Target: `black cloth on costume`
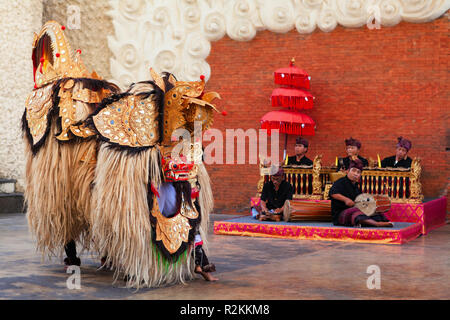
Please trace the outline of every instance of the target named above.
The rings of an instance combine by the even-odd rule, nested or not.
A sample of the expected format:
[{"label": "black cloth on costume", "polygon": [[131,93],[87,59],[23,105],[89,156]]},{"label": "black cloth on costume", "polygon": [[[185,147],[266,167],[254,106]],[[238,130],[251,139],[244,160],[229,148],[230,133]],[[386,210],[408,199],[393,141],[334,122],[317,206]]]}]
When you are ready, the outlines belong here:
[{"label": "black cloth on costume", "polygon": [[405,158],[407,159],[402,159],[396,163],[395,162],[396,158],[395,154],[394,156],[384,158],[381,162],[381,167],[384,168],[388,167],[397,168],[410,168],[412,163],[412,159],[409,157]]},{"label": "black cloth on costume", "polygon": [[77,255],[76,244],[74,240],[71,240],[65,245],[64,250],[65,248],[65,252],[68,258],[73,258],[71,259],[77,258]]},{"label": "black cloth on costume", "polygon": [[358,182],[354,183],[346,176],[335,181],[329,191],[329,195],[331,200],[331,211],[333,223],[335,225],[339,224],[338,219],[339,221],[339,214],[344,210],[350,208],[342,201],[333,198],[331,195],[336,194],[340,194],[354,201],[357,196],[362,193],[361,192],[357,183]]},{"label": "black cloth on costume", "polygon": [[81,265],[81,261],[80,258],[77,257],[76,244],[74,240],[70,240],[64,247],[67,256],[64,260],[65,265],[69,266],[71,265],[75,265],[79,266]]},{"label": "black cloth on costume", "polygon": [[293,194],[293,188],[291,184],[285,180],[283,180],[280,185],[278,191],[275,191],[274,185],[272,181],[268,181],[268,182],[264,184],[263,189],[261,195],[261,200],[266,202],[266,206],[268,210],[273,209],[282,208],[286,200],[292,200]]},{"label": "black cloth on costume", "polygon": [[202,247],[202,245],[196,245],[195,248],[195,265],[199,265],[202,269],[209,264],[209,261]]},{"label": "black cloth on costume", "polygon": [[295,155],[293,156],[288,157],[288,161],[287,165],[305,165],[309,166],[313,165],[313,161],[308,158],[305,156],[303,156],[298,162],[296,157]]},{"label": "black cloth on costume", "polygon": [[[344,158],[343,159],[343,167],[341,164],[341,162],[339,162],[337,171],[341,170],[342,167],[345,170],[347,170],[349,168],[350,160],[351,160],[349,156],[348,156]],[[368,167],[369,165],[367,159],[364,158],[358,155],[358,158],[362,161],[363,165],[363,167]]]}]

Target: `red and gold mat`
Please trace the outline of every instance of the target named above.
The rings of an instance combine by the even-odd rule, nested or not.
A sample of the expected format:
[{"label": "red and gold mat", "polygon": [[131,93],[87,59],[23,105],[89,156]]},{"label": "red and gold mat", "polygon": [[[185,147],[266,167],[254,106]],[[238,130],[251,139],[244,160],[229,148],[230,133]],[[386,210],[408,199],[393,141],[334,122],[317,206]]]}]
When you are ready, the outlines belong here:
[{"label": "red and gold mat", "polygon": [[402,244],[417,238],[421,235],[422,225],[418,223],[399,222],[395,223],[393,228],[362,228],[335,226],[329,222],[285,222],[259,221],[249,216],[242,217],[221,221],[215,221],[214,226],[214,233],[220,235],[231,235],[257,237],[266,237],[290,239],[339,241],[354,242],[389,244]]}]

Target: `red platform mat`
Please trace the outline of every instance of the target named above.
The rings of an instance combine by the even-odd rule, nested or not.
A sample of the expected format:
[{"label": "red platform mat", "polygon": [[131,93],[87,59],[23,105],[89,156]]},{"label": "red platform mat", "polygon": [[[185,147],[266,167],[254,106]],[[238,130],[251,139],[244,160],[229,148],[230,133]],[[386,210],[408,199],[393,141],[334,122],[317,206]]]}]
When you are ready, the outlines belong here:
[{"label": "red platform mat", "polygon": [[395,223],[393,228],[362,228],[335,226],[329,222],[287,222],[259,221],[248,215],[243,217],[221,221],[215,221],[214,226],[214,233],[221,235],[235,235],[240,236],[263,237],[310,240],[321,240],[389,244],[402,244],[415,239],[421,235],[422,231],[422,225],[418,223],[399,222]]}]

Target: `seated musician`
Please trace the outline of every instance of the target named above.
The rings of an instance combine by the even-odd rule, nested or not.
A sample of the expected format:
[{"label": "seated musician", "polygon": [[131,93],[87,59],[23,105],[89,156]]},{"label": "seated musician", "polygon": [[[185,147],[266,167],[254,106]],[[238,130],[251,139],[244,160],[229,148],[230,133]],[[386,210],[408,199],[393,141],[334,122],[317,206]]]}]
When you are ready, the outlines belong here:
[{"label": "seated musician", "polygon": [[291,184],[284,179],[284,170],[280,166],[278,170],[274,175],[271,176],[271,180],[264,184],[261,196],[260,206],[252,208],[252,216],[261,221],[266,220],[281,221],[282,216],[285,206],[290,206],[285,200],[292,200],[294,190]]},{"label": "seated musician", "polygon": [[295,151],[295,156],[288,157],[287,165],[304,165],[311,166],[313,165],[313,161],[306,157],[306,154],[308,150],[309,144],[307,140],[301,137],[296,138]]},{"label": "seated musician", "polygon": [[354,226],[359,226],[363,225],[367,226],[386,227],[393,227],[392,223],[381,213],[378,213],[369,217],[360,211],[358,208],[354,207],[355,203],[354,200],[361,192],[359,188],[358,182],[360,179],[363,168],[363,163],[358,159],[356,160],[351,160],[349,164],[349,168],[346,176],[341,178],[334,183],[329,192],[329,195],[331,199],[331,206],[333,225]]},{"label": "seated musician", "polygon": [[412,163],[412,159],[407,155],[412,146],[412,142],[399,136],[396,150],[396,154],[393,156],[384,158],[381,162],[381,167],[384,168],[390,167],[393,168],[410,168]]},{"label": "seated musician", "polygon": [[351,137],[350,138],[345,140],[346,147],[347,157],[340,159],[342,161],[339,161],[338,165],[338,169],[337,171],[343,170],[344,171],[348,170],[350,162],[350,160],[353,160],[358,159],[363,163],[363,167],[368,167],[368,161],[364,158],[359,155],[359,154],[361,147],[361,142]]}]

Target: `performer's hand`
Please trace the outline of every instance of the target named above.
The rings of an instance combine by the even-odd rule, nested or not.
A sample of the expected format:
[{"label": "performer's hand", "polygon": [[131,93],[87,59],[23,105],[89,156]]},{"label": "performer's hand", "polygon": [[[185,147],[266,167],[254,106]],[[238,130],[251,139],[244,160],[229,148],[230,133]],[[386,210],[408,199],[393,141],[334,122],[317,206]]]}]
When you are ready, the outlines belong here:
[{"label": "performer's hand", "polygon": [[348,200],[345,200],[345,205],[349,207],[353,207],[355,204],[355,202],[350,199],[346,199]]}]

